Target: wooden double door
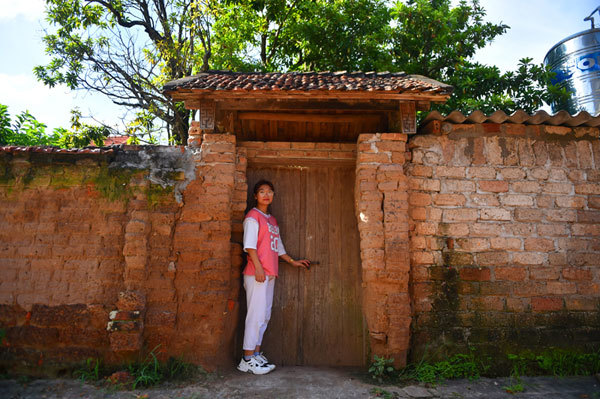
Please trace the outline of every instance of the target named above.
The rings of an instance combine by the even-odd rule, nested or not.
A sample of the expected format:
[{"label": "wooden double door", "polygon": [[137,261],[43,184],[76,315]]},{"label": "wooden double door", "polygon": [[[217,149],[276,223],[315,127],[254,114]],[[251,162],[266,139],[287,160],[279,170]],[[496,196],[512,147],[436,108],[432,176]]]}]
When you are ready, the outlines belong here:
[{"label": "wooden double door", "polygon": [[282,261],[279,267],[279,277],[276,282],[271,320],[263,341],[263,347],[272,362],[283,365],[337,366],[362,366],[366,364],[365,325],[362,311],[361,276],[359,238],[354,207],[354,186],[355,176],[353,164],[327,163],[314,164],[295,161],[278,160],[278,165],[249,162],[247,174],[249,191],[249,206],[253,205],[252,191],[255,183],[262,178],[272,181],[275,186],[275,197],[271,209],[279,224],[283,243],[288,254],[296,259],[305,258],[318,262],[307,271],[293,267]]}]

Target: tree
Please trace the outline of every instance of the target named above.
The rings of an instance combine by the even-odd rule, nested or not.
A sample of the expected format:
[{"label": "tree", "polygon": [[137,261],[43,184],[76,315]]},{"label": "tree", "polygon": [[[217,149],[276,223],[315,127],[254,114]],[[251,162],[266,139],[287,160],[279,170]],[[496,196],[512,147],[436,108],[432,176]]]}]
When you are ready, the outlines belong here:
[{"label": "tree", "polygon": [[81,122],[81,113],[77,110],[71,111],[72,115],[71,120],[71,129],[59,128],[54,129],[52,134],[46,134],[46,125],[40,122],[32,115],[27,110],[16,116],[16,120],[13,122],[6,105],[0,104],[0,145],[35,146],[55,146],[63,148],[78,148],[90,145],[92,141],[98,146],[102,146],[106,137],[110,134],[110,130],[103,126],[92,126]]},{"label": "tree", "polygon": [[532,64],[529,58],[522,59],[516,70],[503,73],[495,66],[486,66],[471,60],[477,50],[484,47],[498,36],[504,34],[509,27],[503,24],[495,24],[484,21],[485,13],[478,0],[462,1],[454,8],[449,0],[410,0],[405,3],[397,2],[391,11],[395,27],[392,34],[392,49],[394,56],[394,68],[414,74],[421,74],[454,86],[455,90],[447,103],[436,107],[442,111],[449,112],[456,109],[466,114],[474,110],[490,113],[500,109],[509,114],[521,108],[530,113],[541,107],[544,102],[548,103],[568,95],[566,91],[550,84],[551,73],[543,66]]},{"label": "tree", "polygon": [[224,2],[219,17],[215,22],[214,61],[217,68],[240,70],[278,71],[369,70],[382,70],[391,60],[390,53],[386,51],[390,14],[385,2],[380,0],[339,0],[335,1],[319,0],[241,0]]},{"label": "tree", "polygon": [[161,92],[164,82],[191,75],[202,69],[206,71],[211,53],[211,34],[212,14],[215,0],[47,0],[47,20],[57,31],[45,35],[46,52],[53,57],[50,63],[34,68],[37,78],[50,86],[65,84],[71,89],[82,88],[106,95],[116,104],[164,121],[169,129],[169,141],[186,142],[190,112],[166,98]]},{"label": "tree", "polygon": [[163,83],[211,69],[227,69],[237,71],[262,71],[385,70],[421,74],[455,86],[455,91],[446,105],[437,106],[443,111],[458,109],[466,113],[478,108],[488,113],[500,108],[509,113],[519,108],[530,111],[567,93],[549,85],[550,72],[525,58],[515,71],[504,73],[494,66],[482,65],[473,61],[475,52],[509,29],[506,25],[485,22],[485,12],[478,0],[462,1],[454,7],[451,0],[409,0],[392,4],[382,0],[47,0],[47,20],[57,31],[45,35],[46,51],[53,57],[50,63],[35,69],[36,76],[48,85],[65,84],[71,88],[83,88],[105,94],[115,103],[135,112],[136,118],[126,130],[150,135],[162,126],[155,119],[167,124],[170,142],[185,143],[191,114],[181,103],[175,103],[161,94]]}]

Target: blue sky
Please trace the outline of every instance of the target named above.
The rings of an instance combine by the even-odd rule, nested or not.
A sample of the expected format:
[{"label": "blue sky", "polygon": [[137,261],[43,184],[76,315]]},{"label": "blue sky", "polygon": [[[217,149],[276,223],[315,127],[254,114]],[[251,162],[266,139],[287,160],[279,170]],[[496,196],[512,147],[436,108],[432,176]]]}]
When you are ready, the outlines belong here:
[{"label": "blue sky", "polygon": [[[70,109],[78,107],[84,116],[92,115],[97,119],[112,125],[118,125],[122,111],[108,100],[101,96],[80,91],[70,91],[65,87],[48,88],[35,80],[33,68],[48,61],[42,41],[44,25],[44,0],[0,0],[0,103],[8,105],[9,111],[13,116],[27,109],[40,121],[48,124],[48,131],[60,126],[69,127]],[[476,59],[482,63],[496,65],[503,70],[515,69],[520,58],[531,57],[537,63],[541,63],[547,51],[556,43],[569,35],[588,29],[590,24],[582,20],[600,4],[600,0],[481,0],[489,21],[508,24],[512,29],[477,54]]]}]

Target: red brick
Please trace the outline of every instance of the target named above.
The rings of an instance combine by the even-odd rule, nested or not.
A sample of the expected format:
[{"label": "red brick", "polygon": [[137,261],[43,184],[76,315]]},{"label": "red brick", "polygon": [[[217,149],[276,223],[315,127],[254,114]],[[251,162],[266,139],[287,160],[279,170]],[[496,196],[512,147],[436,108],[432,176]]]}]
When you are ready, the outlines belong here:
[{"label": "red brick", "polygon": [[470,195],[470,199],[475,205],[484,206],[490,206],[495,207],[500,205],[499,201],[496,194],[472,194]]},{"label": "red brick", "polygon": [[429,177],[431,177],[433,172],[433,168],[430,166],[416,165],[412,165],[410,166],[408,174],[412,176]]},{"label": "red brick", "polygon": [[572,234],[575,236],[599,236],[600,234],[600,225],[596,224],[573,224],[572,227]]},{"label": "red brick", "polygon": [[497,266],[504,265],[508,263],[508,254],[504,251],[498,251],[494,252],[482,252],[477,254],[477,264],[484,266]]},{"label": "red brick", "polygon": [[540,184],[536,182],[515,182],[511,184],[511,190],[515,192],[522,193],[536,193],[540,191]]},{"label": "red brick", "polygon": [[524,247],[526,251],[543,252],[549,252],[555,250],[555,245],[553,240],[540,238],[526,238],[525,241],[525,247]]},{"label": "red brick", "polygon": [[478,182],[479,190],[489,192],[507,192],[508,190],[508,182],[504,181],[493,180],[487,181],[483,180]]},{"label": "red brick", "polygon": [[[562,224],[538,224],[537,227],[538,235],[543,237],[546,236],[569,236],[569,230],[568,225]],[[575,232],[572,234],[577,235]]]},{"label": "red brick", "polygon": [[409,181],[409,187],[411,190],[430,191],[440,191],[440,182],[439,180],[411,178]]},{"label": "red brick", "polygon": [[509,281],[523,281],[527,279],[528,273],[528,269],[525,267],[496,267],[494,270],[495,279],[502,281],[502,280]]},{"label": "red brick", "polygon": [[381,140],[401,141],[402,141],[406,142],[408,137],[406,134],[400,133],[381,133]]},{"label": "red brick", "polygon": [[357,156],[357,162],[360,163],[389,163],[391,162],[390,157],[388,154],[382,153],[378,153],[372,154],[359,152]]},{"label": "red brick", "polygon": [[470,167],[468,170],[468,178],[487,179],[495,179],[496,177],[496,169],[491,167]]},{"label": "red brick", "polygon": [[496,296],[485,296],[487,297],[470,298],[469,309],[479,311],[500,311],[504,309],[504,298]]},{"label": "red brick", "polygon": [[[498,171],[499,175],[501,175],[502,179],[507,180],[517,180],[524,179],[526,175],[526,171],[520,168],[512,168],[508,167],[510,168],[499,168]],[[538,183],[530,182],[536,184]],[[527,182],[522,182],[525,183],[529,183]]]},{"label": "red brick", "polygon": [[530,208],[532,209],[525,209],[519,208],[521,209],[515,209],[515,220],[520,221],[541,221],[544,216],[544,212],[538,209]]},{"label": "red brick", "polygon": [[560,196],[556,198],[556,204],[558,207],[569,208],[584,208],[586,204],[586,200],[584,197],[566,196]]},{"label": "red brick", "polygon": [[551,183],[549,182],[544,185],[543,190],[544,193],[571,194],[573,187],[573,185],[569,183]]},{"label": "red brick", "polygon": [[564,209],[560,210],[548,210],[546,213],[546,220],[554,222],[573,222],[577,221],[577,215],[574,210],[567,210]]},{"label": "red brick", "polygon": [[489,268],[463,268],[459,270],[460,279],[468,281],[489,281],[491,274]]},{"label": "red brick", "polygon": [[508,221],[512,219],[510,210],[494,208],[489,209],[481,209],[480,217],[482,220]]},{"label": "red brick", "polygon": [[438,228],[438,224],[436,223],[424,222],[419,222],[421,223],[416,223],[416,227],[415,230],[417,234],[422,235],[433,235],[437,234]]},{"label": "red brick", "polygon": [[566,310],[583,311],[594,311],[598,308],[600,299],[596,298],[576,297],[568,297],[565,299],[566,305]]},{"label": "red brick", "polygon": [[490,245],[492,249],[511,250],[518,250],[522,249],[522,242],[520,238],[514,238],[494,237],[490,239]]},{"label": "red brick", "polygon": [[559,297],[533,297],[531,300],[532,311],[537,312],[558,311],[563,309],[563,299]]},{"label": "red brick", "polygon": [[471,181],[461,180],[444,180],[441,185],[441,191],[444,192],[462,193],[471,192],[475,191],[475,183]]},{"label": "red brick", "polygon": [[544,263],[546,256],[543,254],[532,252],[524,252],[520,253],[513,253],[513,260],[516,264],[527,265],[539,265]]},{"label": "red brick", "polygon": [[530,305],[530,299],[526,298],[513,298],[509,297],[507,298],[506,299],[506,307],[508,311],[515,312],[523,312],[527,310]]},{"label": "red brick", "polygon": [[439,166],[435,168],[436,177],[442,177],[461,178],[465,178],[466,174],[466,167],[448,166]]},{"label": "red brick", "polygon": [[464,223],[450,223],[448,224],[444,224],[440,226],[441,234],[453,237],[465,236],[469,234],[469,225]]},{"label": "red brick", "polygon": [[539,195],[537,198],[537,206],[540,208],[550,208],[554,207],[555,198],[552,196],[543,195]]},{"label": "red brick", "polygon": [[581,295],[592,296],[597,296],[600,291],[600,283],[596,282],[591,282],[587,281],[585,282],[578,282],[577,285],[577,293]]},{"label": "red brick", "polygon": [[549,174],[547,170],[546,172],[547,174],[547,178],[552,181],[558,181],[562,182],[567,181],[567,175],[563,169],[560,169],[554,168],[549,171]]},{"label": "red brick", "polygon": [[482,238],[466,238],[462,239],[457,239],[456,242],[458,248],[465,251],[474,252],[478,252],[483,251],[489,249],[490,245],[488,239]]},{"label": "red brick", "polygon": [[426,206],[431,204],[431,196],[430,194],[420,193],[411,193],[409,196],[409,204],[415,206]]},{"label": "red brick", "polygon": [[460,206],[464,205],[466,201],[464,195],[460,194],[434,194],[433,198],[434,204],[442,206]]},{"label": "red brick", "polygon": [[561,272],[561,268],[557,267],[530,267],[530,278],[536,280],[558,280]]},{"label": "red brick", "polygon": [[468,209],[462,208],[464,209],[447,209],[443,211],[443,222],[457,222],[476,221],[478,217],[478,211],[475,209]]},{"label": "red brick", "polygon": [[534,197],[526,195],[520,195],[508,194],[501,197],[501,201],[503,205],[519,207],[524,206],[528,206],[530,207],[534,205]]},{"label": "red brick", "polygon": [[549,294],[564,295],[569,294],[573,294],[577,292],[576,284],[572,282],[552,281],[548,281],[546,285],[547,291]]},{"label": "red brick", "polygon": [[589,281],[593,278],[591,270],[576,268],[566,268],[561,271],[563,276],[566,280],[583,281]]}]

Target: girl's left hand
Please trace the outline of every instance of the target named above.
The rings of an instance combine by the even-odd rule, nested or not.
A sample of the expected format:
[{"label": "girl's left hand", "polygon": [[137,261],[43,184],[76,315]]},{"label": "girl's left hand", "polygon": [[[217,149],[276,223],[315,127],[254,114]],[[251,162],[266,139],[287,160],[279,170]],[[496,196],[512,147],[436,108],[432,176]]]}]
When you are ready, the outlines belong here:
[{"label": "girl's left hand", "polygon": [[309,269],[310,263],[310,261],[305,259],[301,260],[300,260],[292,262],[292,265],[296,267],[301,267],[305,269]]}]

